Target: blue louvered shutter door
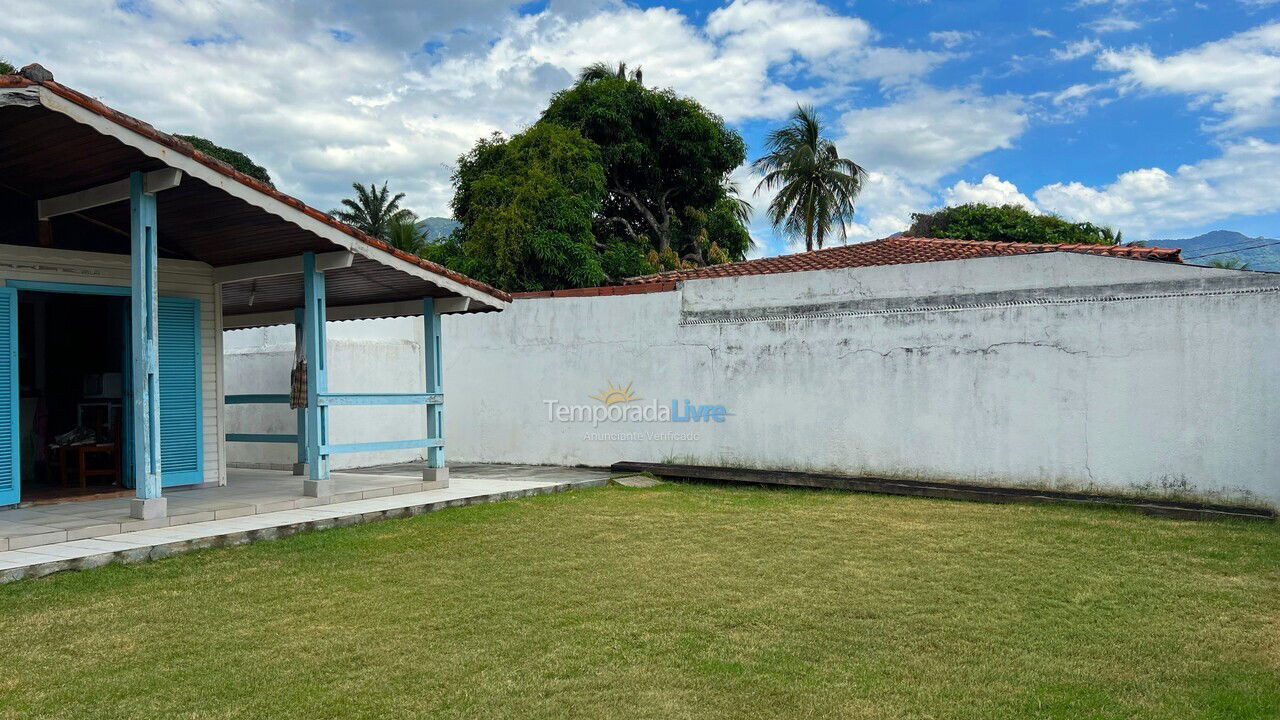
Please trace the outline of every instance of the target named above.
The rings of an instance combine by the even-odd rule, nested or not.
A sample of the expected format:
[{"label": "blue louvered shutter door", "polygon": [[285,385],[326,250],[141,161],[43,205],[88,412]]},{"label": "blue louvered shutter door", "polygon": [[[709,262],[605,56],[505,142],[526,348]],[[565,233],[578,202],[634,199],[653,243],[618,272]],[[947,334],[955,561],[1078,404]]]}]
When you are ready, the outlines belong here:
[{"label": "blue louvered shutter door", "polygon": [[0,506],[19,503],[20,487],[19,427],[18,415],[19,397],[17,343],[18,345],[16,291],[11,288],[0,287]]},{"label": "blue louvered shutter door", "polygon": [[203,481],[202,462],[201,374],[200,303],[195,299],[161,297],[158,302],[159,400],[162,485],[167,487],[199,483]]}]

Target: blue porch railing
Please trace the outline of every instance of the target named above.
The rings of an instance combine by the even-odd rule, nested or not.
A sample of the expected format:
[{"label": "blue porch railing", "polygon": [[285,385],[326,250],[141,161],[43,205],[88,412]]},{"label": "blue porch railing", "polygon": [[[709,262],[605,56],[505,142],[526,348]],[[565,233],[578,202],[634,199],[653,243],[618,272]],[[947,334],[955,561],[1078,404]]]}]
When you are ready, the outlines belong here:
[{"label": "blue porch railing", "polygon": [[[316,394],[318,404],[323,406],[442,405],[443,393],[337,393],[327,392]],[[387,450],[443,447],[443,437],[429,437],[417,439],[321,445],[321,454],[325,455]],[[227,442],[273,443],[298,444],[300,461],[305,461],[305,422],[300,408],[297,433],[225,433]],[[291,397],[287,394],[233,394],[225,396],[225,404],[230,405],[271,404],[288,404]]]},{"label": "blue porch railing", "polygon": [[[295,347],[306,360],[308,407],[297,411],[297,433],[291,434],[226,433],[226,440],[234,442],[260,442],[297,443],[298,458],[294,471],[300,473],[305,466],[309,478],[303,489],[308,495],[321,496],[327,489],[329,456],[335,454],[418,448],[426,448],[425,478],[429,470],[438,469],[437,477],[447,478],[444,466],[441,324],[434,297],[427,297],[422,300],[424,393],[329,393],[326,351],[326,293],[324,272],[317,269],[315,254],[307,251],[302,258],[304,306],[294,310]],[[330,443],[329,408],[337,406],[381,406],[386,405],[422,406],[426,414],[427,438],[355,443]],[[229,395],[224,400],[230,404],[276,404],[289,402],[288,395],[266,394]]]}]

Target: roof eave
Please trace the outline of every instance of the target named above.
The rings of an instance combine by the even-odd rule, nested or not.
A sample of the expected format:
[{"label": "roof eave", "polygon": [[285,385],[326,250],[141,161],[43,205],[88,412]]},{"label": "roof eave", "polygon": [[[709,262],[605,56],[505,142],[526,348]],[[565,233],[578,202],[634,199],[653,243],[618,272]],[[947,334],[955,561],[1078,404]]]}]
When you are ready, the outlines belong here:
[{"label": "roof eave", "polygon": [[38,105],[74,120],[248,203],[314,234],[338,247],[423,280],[475,303],[478,311],[502,310],[510,305],[511,295],[422,259],[395,249],[344,224],[292,197],[284,194],[193,149],[187,147],[140,121],[113,110],[93,99],[55,82],[37,84],[16,76],[0,76],[0,104]]}]

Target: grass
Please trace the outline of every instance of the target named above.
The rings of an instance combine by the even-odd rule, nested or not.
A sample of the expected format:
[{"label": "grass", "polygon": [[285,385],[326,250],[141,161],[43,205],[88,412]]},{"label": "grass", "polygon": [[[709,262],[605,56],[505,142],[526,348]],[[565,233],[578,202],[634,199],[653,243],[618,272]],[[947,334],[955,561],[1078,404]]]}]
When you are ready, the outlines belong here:
[{"label": "grass", "polygon": [[62,575],[0,587],[0,717],[379,718],[383,717],[600,718],[1270,718],[1280,716],[1280,531],[1272,524],[1176,522],[1103,509],[987,505],[812,491],[668,485],[644,490],[610,487],[468,508],[178,557],[149,564]]}]

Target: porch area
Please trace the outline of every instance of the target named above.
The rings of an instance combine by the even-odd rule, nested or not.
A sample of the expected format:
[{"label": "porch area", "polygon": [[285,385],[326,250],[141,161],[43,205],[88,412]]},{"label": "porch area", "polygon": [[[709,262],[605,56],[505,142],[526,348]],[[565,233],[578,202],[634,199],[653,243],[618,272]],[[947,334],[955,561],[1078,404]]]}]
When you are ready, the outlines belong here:
[{"label": "porch area", "polygon": [[105,498],[0,510],[0,582],[117,562],[138,562],[192,549],[278,537],[296,532],[426,512],[447,507],[602,485],[611,474],[605,469],[501,465],[453,465],[449,487],[439,487],[422,480],[419,463],[332,473],[335,492],[326,499],[302,495],[303,479],[285,471],[232,469],[227,485],[169,492],[169,516],[141,521],[129,516],[130,497]]},{"label": "porch area", "polygon": [[[19,506],[0,513],[0,552],[291,509],[298,509],[447,487],[440,340],[441,315],[503,311],[511,299],[508,294],[363,233],[145,123],[53,81],[47,70],[0,76],[0,152],[7,170],[0,196],[0,413],[0,507]],[[326,352],[326,323],[371,318],[421,318],[423,355],[410,388],[378,387],[372,392],[331,392],[332,371]],[[293,328],[295,356],[288,371],[264,380],[265,394],[228,394],[222,364],[223,331],[274,326]],[[330,472],[330,457],[399,449],[421,451],[421,463],[411,477],[371,479]],[[293,445],[293,476],[229,470],[227,443],[271,443]],[[297,421],[268,432],[235,432],[226,423],[227,406],[274,404],[295,408]],[[347,408],[396,409],[418,416],[402,436],[353,437]],[[100,493],[111,495],[77,503],[32,507],[31,500]]]},{"label": "porch area", "polygon": [[[0,511],[0,565],[5,551],[27,550],[36,554],[57,544],[142,531],[345,503],[369,499],[427,492],[437,486],[422,480],[421,465],[401,465],[331,473],[335,491],[327,497],[311,497],[303,495],[304,478],[283,471],[251,469],[228,469],[228,485],[168,492],[169,512],[168,516],[142,520],[130,517],[131,492],[115,497],[33,505]],[[608,477],[606,472],[580,469],[507,466],[453,465],[451,483],[465,493],[512,487],[525,483],[552,484]]]}]

